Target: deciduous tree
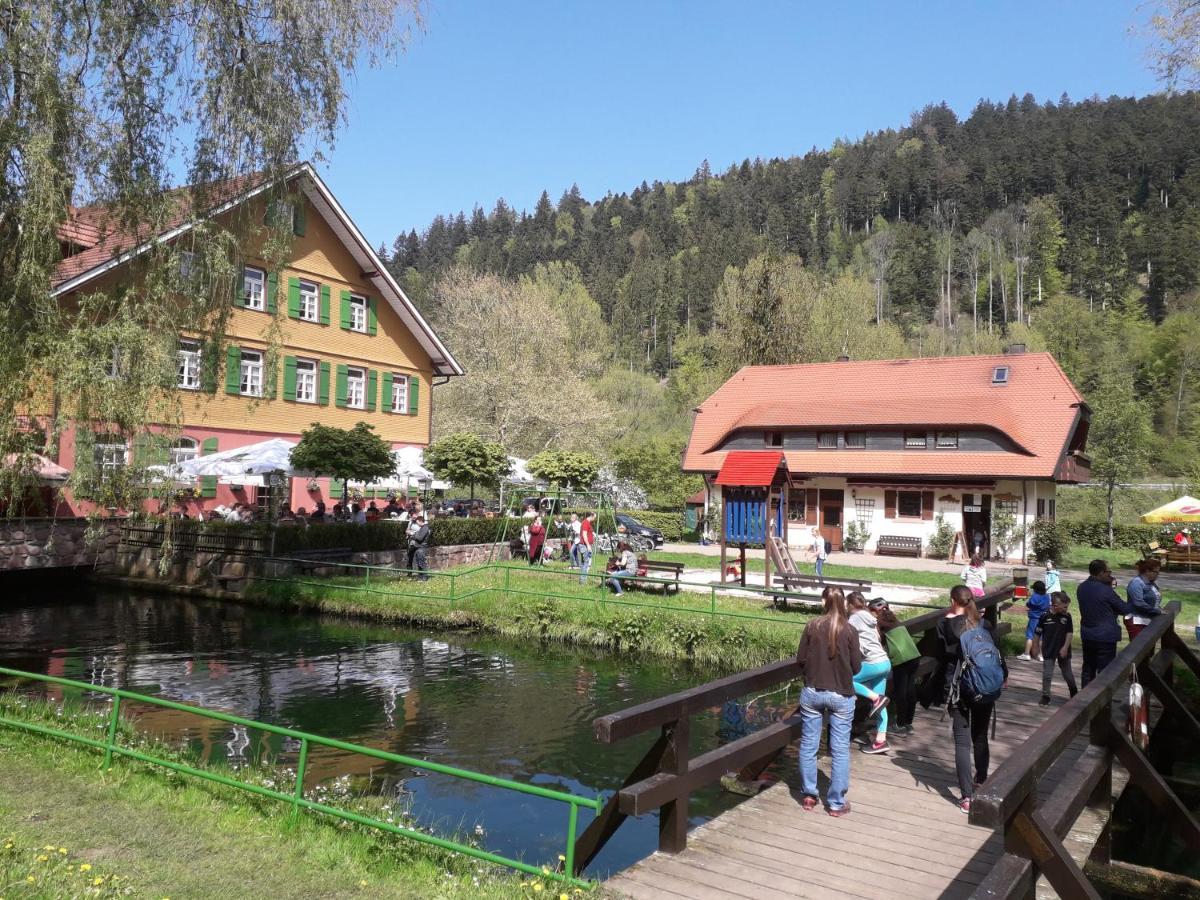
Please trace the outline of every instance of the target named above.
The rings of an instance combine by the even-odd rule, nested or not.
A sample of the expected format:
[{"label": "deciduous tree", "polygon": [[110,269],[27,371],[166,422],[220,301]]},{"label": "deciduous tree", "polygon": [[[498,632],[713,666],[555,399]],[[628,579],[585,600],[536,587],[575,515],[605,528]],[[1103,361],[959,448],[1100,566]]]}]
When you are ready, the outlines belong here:
[{"label": "deciduous tree", "polygon": [[423,458],[424,465],[440,478],[447,480],[458,486],[469,486],[472,500],[476,485],[493,486],[505,475],[511,471],[511,465],[503,446],[497,442],[486,441],[471,433],[461,432],[443,437],[426,448]]}]

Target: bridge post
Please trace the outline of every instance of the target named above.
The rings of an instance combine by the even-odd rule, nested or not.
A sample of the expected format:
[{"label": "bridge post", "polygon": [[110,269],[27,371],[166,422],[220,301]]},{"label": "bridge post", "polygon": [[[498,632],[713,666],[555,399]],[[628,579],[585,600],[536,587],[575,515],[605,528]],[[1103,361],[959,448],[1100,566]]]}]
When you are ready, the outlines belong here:
[{"label": "bridge post", "polygon": [[[1102,864],[1111,863],[1112,834],[1111,830],[1113,781],[1111,760],[1086,801],[1086,806],[1097,814],[1105,824],[1089,855],[1091,861]],[[1094,745],[1109,748],[1109,742],[1107,738],[1108,730],[1111,726],[1111,709],[1105,706],[1091,721],[1089,727],[1089,742]]]},{"label": "bridge post", "polygon": [[[659,851],[676,855],[686,849],[688,812],[690,792],[685,788],[675,799],[664,804],[659,811]],[[662,735],[666,742],[659,771],[676,775],[687,775],[689,764],[690,719],[684,714],[679,720],[662,725]]]}]

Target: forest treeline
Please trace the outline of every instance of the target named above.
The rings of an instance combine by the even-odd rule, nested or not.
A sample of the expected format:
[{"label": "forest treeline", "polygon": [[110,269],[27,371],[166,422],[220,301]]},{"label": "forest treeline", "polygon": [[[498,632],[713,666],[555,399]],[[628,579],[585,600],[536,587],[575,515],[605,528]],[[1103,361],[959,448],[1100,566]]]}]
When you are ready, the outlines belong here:
[{"label": "forest treeline", "polygon": [[565,278],[578,317],[582,292],[596,307],[566,330],[586,327],[601,343],[583,353],[593,391],[621,372],[657,383],[676,408],[673,433],[686,429],[686,413],[715,378],[747,362],[814,362],[846,352],[854,358],[994,352],[1013,340],[1054,351],[1094,404],[1103,407],[1113,389],[1144,415],[1149,440],[1145,464],[1169,475],[1188,471],[1200,433],[1196,347],[1200,340],[1200,94],[1039,103],[1031,96],[1000,103],[981,101],[962,122],[946,105],[931,105],[912,116],[911,124],[787,159],[748,160],[715,174],[705,162],[688,181],[643,183],[632,191],[588,201],[574,186],[554,202],[544,191],[532,213],[518,212],[500,199],[492,209],[437,217],[424,232],[399,235],[386,260],[414,300],[438,323],[446,319],[447,283],[464,289],[472,275],[562,291]]}]

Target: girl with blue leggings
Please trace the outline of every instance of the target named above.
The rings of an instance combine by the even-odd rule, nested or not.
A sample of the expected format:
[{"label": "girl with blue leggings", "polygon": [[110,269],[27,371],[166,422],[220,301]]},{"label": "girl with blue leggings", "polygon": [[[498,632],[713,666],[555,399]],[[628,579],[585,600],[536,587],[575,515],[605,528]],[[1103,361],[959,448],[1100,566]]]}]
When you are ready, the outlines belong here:
[{"label": "girl with blue leggings", "polygon": [[887,732],[888,723],[886,687],[891,665],[888,654],[883,645],[875,616],[870,613],[866,599],[858,592],[852,592],[847,597],[847,607],[853,611],[848,621],[857,633],[863,660],[862,666],[853,679],[855,694],[871,701],[872,705],[868,718],[872,719],[878,716],[878,725],[875,739],[861,746],[862,752],[874,754],[888,753]]}]

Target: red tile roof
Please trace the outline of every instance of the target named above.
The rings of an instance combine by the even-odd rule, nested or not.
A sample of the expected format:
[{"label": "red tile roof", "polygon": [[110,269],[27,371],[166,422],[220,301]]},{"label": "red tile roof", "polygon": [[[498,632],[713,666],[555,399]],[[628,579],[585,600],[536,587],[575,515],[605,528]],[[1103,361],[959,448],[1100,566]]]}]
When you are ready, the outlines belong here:
[{"label": "red tile roof", "polygon": [[[684,458],[684,471],[717,472],[733,451],[716,450],[738,430],[797,430],[923,427],[930,430],[991,429],[1006,435],[1018,448],[1014,451],[927,450],[923,451],[828,450],[786,451],[788,467],[793,474],[1028,477],[1052,478],[1072,432],[1082,397],[1048,352],[1007,355],[827,363],[787,366],[752,366],[741,369],[699,407]],[[996,366],[1007,366],[1011,372],[1005,385],[991,383]]]},{"label": "red tile roof", "polygon": [[770,486],[785,455],[780,451],[731,451],[726,454],[715,483],[721,485],[756,487]]}]

